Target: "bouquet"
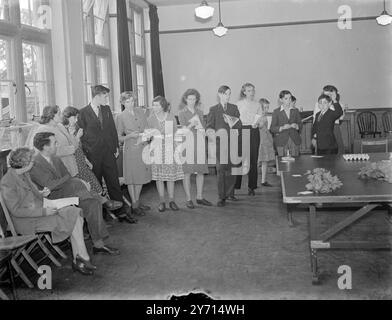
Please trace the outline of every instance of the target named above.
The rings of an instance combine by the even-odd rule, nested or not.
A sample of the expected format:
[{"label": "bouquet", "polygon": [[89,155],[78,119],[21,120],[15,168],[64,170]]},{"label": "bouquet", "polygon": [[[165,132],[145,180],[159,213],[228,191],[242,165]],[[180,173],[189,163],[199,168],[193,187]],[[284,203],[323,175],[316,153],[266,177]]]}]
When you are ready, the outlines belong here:
[{"label": "bouquet", "polygon": [[392,160],[387,160],[389,161],[384,161],[372,163],[369,164],[365,167],[361,168],[360,172],[359,173],[359,177],[362,179],[375,179],[392,183]]},{"label": "bouquet", "polygon": [[305,175],[306,175],[309,182],[306,186],[307,190],[317,193],[329,193],[343,186],[342,182],[341,182],[337,176],[332,176],[331,172],[323,168],[317,168],[311,171],[307,171]]}]

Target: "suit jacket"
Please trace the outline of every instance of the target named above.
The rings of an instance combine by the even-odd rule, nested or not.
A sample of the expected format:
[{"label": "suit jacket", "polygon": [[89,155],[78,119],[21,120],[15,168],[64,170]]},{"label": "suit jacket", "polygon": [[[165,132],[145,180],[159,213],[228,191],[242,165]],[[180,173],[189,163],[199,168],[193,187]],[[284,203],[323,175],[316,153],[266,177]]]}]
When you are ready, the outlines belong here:
[{"label": "suit jacket", "polygon": [[103,120],[103,124],[102,126],[90,103],[89,105],[80,110],[78,117],[78,126],[85,131],[81,141],[82,148],[89,160],[91,156],[96,157],[101,155],[103,150],[107,150],[112,153],[115,154],[119,145],[118,135],[112,113],[109,106],[101,106]]},{"label": "suit jacket", "polygon": [[[43,207],[43,197],[38,191],[38,190],[31,181],[29,173],[24,174],[23,177],[17,174],[14,169],[9,169],[5,176],[2,178],[0,186],[1,193],[4,200],[5,204],[9,211],[16,230],[20,234],[35,234],[35,219],[44,217],[45,211]],[[27,183],[28,179],[31,184]]]},{"label": "suit jacket", "polygon": [[[276,147],[281,147],[285,146],[288,142],[289,136],[297,146],[301,144],[301,138],[300,133],[302,130],[303,125],[301,116],[298,109],[292,108],[290,111],[290,117],[288,118],[285,111],[279,108],[274,110],[272,117],[271,126],[270,130],[274,135],[274,142]],[[295,123],[299,126],[299,130],[293,129],[293,128],[279,132],[279,128],[287,124],[293,124]]]},{"label": "suit jacket", "polygon": [[50,157],[53,163],[53,167],[40,153],[35,158],[33,167],[30,172],[31,180],[41,189],[47,187],[51,192],[48,198],[51,199],[56,199],[68,197],[78,197],[82,200],[94,198],[94,197],[87,189],[81,180],[76,178],[72,178],[60,158],[56,156]]},{"label": "suit jacket", "polygon": [[[223,114],[235,117],[240,118],[240,113],[237,106],[232,104],[228,103],[226,113],[223,107],[220,103],[210,108],[210,111],[207,117],[207,122],[206,129],[212,129],[217,131],[222,129],[227,131],[228,135],[228,144],[227,151],[226,150],[223,152],[227,152],[228,159],[228,164],[231,165],[230,152],[230,129],[237,129],[240,135],[240,129],[242,128],[242,124],[240,119],[233,128],[230,128],[228,124],[224,120]],[[216,140],[216,159],[220,162],[221,157],[220,150],[220,140],[219,135]],[[241,147],[240,140],[242,139],[239,134],[239,144],[238,143],[239,150],[240,153]]]},{"label": "suit jacket", "polygon": [[334,132],[335,121],[343,115],[343,111],[341,105],[337,102],[334,106],[335,110],[330,109],[326,111],[326,113],[320,118],[322,112],[318,112],[316,116],[315,121],[312,127],[312,137],[317,134],[317,148],[320,150],[324,150],[337,149],[338,147]]}]

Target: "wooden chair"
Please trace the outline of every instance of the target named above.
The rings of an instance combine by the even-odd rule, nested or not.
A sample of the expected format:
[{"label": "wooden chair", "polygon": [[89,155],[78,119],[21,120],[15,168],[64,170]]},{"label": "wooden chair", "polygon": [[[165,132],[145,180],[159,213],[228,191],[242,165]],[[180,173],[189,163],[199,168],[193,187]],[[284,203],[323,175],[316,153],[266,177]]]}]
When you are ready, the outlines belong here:
[{"label": "wooden chair", "polygon": [[386,136],[388,136],[392,134],[392,111],[387,111],[383,113],[382,118],[383,129]]},{"label": "wooden chair", "polygon": [[358,123],[359,132],[362,138],[369,135],[373,136],[375,139],[378,134],[381,138],[381,132],[377,130],[377,118],[376,116],[373,112],[367,111],[360,113],[357,118],[357,125]]},{"label": "wooden chair", "polygon": [[[21,248],[14,256],[11,263],[17,273],[29,288],[34,288],[34,286],[21,270],[20,266],[25,260],[38,274],[38,264],[47,258],[49,258],[56,266],[61,267],[61,263],[55,258],[46,245],[47,245],[57,252],[62,258],[66,259],[67,257],[63,251],[57,246],[52,243],[50,236],[46,233],[39,233],[34,235],[35,241],[30,244],[29,246]],[[10,230],[12,237],[19,237],[16,231],[8,210],[0,193],[0,204],[4,214],[7,224],[9,230]],[[40,260],[36,262],[30,255],[37,249],[41,249],[44,255]]]},{"label": "wooden chair", "polygon": [[364,153],[364,146],[381,146],[385,145],[385,152],[388,153],[388,139],[383,139],[385,140],[361,140],[361,153]]}]

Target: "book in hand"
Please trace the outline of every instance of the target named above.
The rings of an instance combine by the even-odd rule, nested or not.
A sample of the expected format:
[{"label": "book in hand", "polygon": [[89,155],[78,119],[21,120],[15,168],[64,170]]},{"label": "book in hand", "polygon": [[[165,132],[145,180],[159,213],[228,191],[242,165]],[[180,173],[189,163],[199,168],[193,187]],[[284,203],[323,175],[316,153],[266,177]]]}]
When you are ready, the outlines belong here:
[{"label": "book in hand", "polygon": [[230,128],[232,128],[238,123],[240,119],[236,117],[227,115],[228,114],[223,114],[224,119],[225,119],[228,124]]},{"label": "book in hand", "polygon": [[252,127],[255,127],[258,123],[259,121],[262,117],[262,115],[256,114],[255,117],[253,124],[252,122]]},{"label": "book in hand", "polygon": [[202,124],[199,116],[197,115],[194,116],[194,117],[189,120],[189,123],[194,125],[194,127],[196,130],[203,129],[203,125]]},{"label": "book in hand", "polygon": [[69,198],[64,198],[60,199],[52,200],[45,198],[44,197],[43,207],[46,208],[54,208],[58,210],[69,206],[78,206],[79,204],[79,198],[77,197],[71,197]]}]

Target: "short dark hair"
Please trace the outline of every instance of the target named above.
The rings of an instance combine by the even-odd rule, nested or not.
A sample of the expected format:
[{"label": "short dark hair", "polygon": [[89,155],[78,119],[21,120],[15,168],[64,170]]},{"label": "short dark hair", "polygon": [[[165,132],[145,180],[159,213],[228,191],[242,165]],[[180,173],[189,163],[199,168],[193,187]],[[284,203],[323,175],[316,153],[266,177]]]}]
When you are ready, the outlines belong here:
[{"label": "short dark hair", "polygon": [[73,117],[73,116],[77,117],[79,113],[79,111],[78,109],[71,106],[70,106],[66,108],[65,108],[63,112],[63,125],[67,126],[68,124],[69,126],[69,118]]},{"label": "short dark hair", "polygon": [[92,96],[93,98],[98,95],[103,94],[105,94],[110,93],[110,89],[102,85],[95,85],[97,86],[92,86],[91,89]]},{"label": "short dark hair", "polygon": [[10,153],[9,158],[9,164],[11,168],[16,169],[21,169],[27,167],[30,163],[33,157],[34,153],[34,151],[29,149],[30,148],[18,148]]},{"label": "short dark hair", "polygon": [[291,100],[293,101],[291,102],[296,102],[297,100],[298,99],[294,96],[292,96]]},{"label": "short dark hair", "polygon": [[287,90],[284,90],[280,92],[279,97],[281,99],[282,99],[287,95],[288,95],[292,96],[291,92]]},{"label": "short dark hair", "polygon": [[33,143],[35,148],[40,151],[43,151],[44,147],[50,145],[51,139],[50,141],[50,137],[55,136],[55,134],[50,132],[40,132],[35,135]]},{"label": "short dark hair", "polygon": [[229,90],[231,90],[229,86],[225,85],[221,86],[218,90],[219,95],[220,94],[224,94]]},{"label": "short dark hair", "polygon": [[153,103],[157,102],[160,103],[161,106],[164,112],[169,112],[170,110],[170,103],[165,99],[167,98],[160,96],[156,96],[158,97],[154,98]]},{"label": "short dark hair", "polygon": [[40,124],[47,124],[52,120],[53,120],[56,114],[60,111],[60,107],[56,105],[51,105],[53,106],[47,106],[43,109],[40,121]]},{"label": "short dark hair", "polygon": [[318,102],[319,102],[323,99],[327,100],[328,103],[332,102],[332,98],[330,96],[323,94],[318,98]]}]

